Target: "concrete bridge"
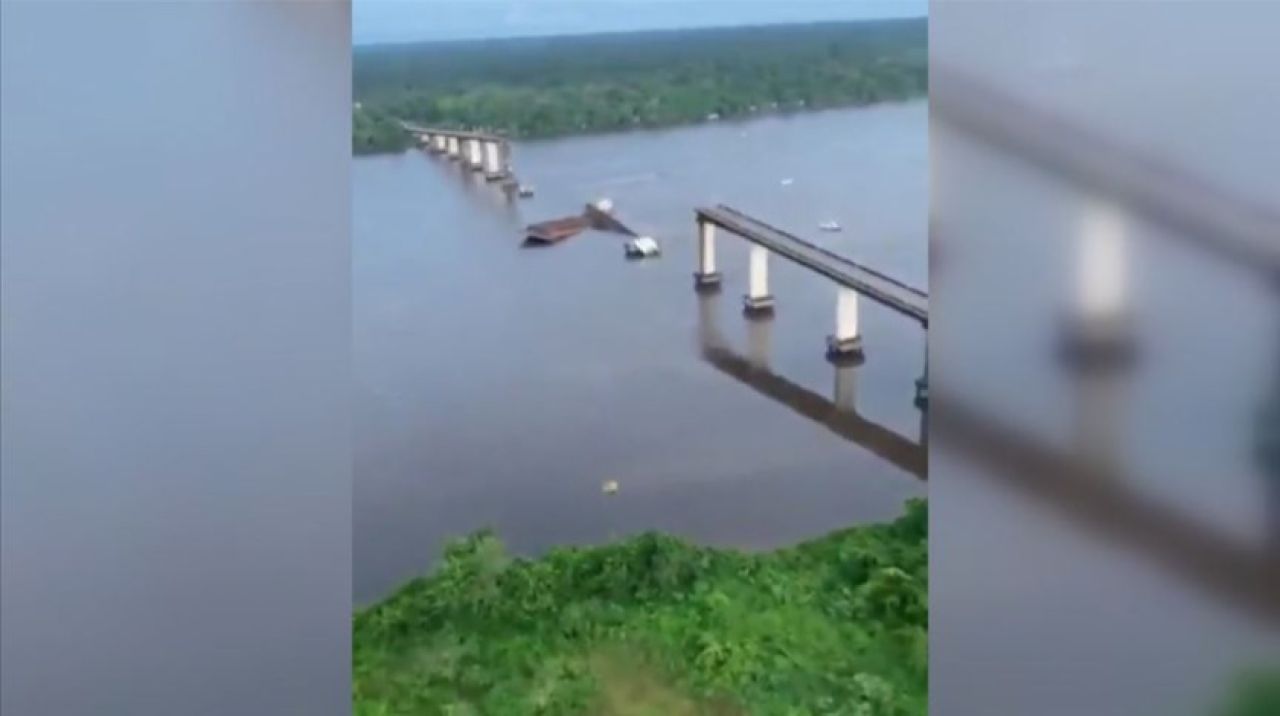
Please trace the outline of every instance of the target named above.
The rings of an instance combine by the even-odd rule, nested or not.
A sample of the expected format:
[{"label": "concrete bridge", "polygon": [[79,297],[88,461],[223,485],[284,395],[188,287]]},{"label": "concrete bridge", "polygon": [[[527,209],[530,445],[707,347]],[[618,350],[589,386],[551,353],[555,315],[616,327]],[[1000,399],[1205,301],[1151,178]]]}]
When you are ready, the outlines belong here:
[{"label": "concrete bridge", "polygon": [[[716,229],[720,228],[751,243],[748,290],[744,298],[744,310],[748,316],[768,315],[773,311],[774,299],[768,286],[768,259],[770,254],[776,254],[837,283],[835,332],[827,338],[827,357],[835,363],[859,363],[863,358],[862,337],[859,329],[858,298],[864,296],[918,323],[928,330],[928,297],[927,293],[722,204],[717,206],[694,209],[699,229],[698,265],[694,286],[700,290],[713,290],[719,287],[722,278],[716,267],[715,245]],[[925,371],[916,382],[916,402],[921,408],[927,404],[928,394],[926,347]]]},{"label": "concrete bridge", "polygon": [[450,159],[461,162],[474,171],[482,171],[488,181],[506,181],[514,179],[510,161],[510,144],[507,138],[496,134],[474,131],[431,128],[400,121],[401,128],[417,137],[420,145],[433,153],[447,155]]}]

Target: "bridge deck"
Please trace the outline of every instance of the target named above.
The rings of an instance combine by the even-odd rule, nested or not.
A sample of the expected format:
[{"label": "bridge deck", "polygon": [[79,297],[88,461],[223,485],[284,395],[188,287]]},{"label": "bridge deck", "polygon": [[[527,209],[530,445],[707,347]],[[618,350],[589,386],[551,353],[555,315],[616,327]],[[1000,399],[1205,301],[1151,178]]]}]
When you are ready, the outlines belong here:
[{"label": "bridge deck", "polygon": [[779,229],[724,205],[708,208],[697,208],[695,212],[699,220],[709,222],[820,274],[877,302],[918,321],[928,327],[928,297],[927,293]]},{"label": "bridge deck", "polygon": [[405,131],[420,134],[427,134],[456,137],[460,139],[477,139],[482,141],[503,142],[508,141],[505,137],[494,134],[462,130],[455,130],[424,127],[404,121],[399,121]]}]

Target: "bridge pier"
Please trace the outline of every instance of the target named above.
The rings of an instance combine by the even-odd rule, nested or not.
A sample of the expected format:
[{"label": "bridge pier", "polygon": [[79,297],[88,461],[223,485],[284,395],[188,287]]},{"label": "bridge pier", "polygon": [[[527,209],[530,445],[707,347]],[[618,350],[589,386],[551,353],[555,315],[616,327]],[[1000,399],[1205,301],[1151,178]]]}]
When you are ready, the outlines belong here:
[{"label": "bridge pier", "polygon": [[773,314],[774,300],[768,289],[768,264],[769,252],[765,247],[752,243],[749,250],[749,277],[748,292],[744,297],[744,312],[749,316],[760,316]]},{"label": "bridge pier", "polygon": [[501,151],[498,141],[489,141],[484,143],[484,162],[483,167],[487,181],[495,181],[503,179],[506,174],[503,170]]},{"label": "bridge pier", "polygon": [[440,154],[447,152],[447,138],[443,135],[436,134],[438,135],[432,135],[432,148],[435,153]]},{"label": "bridge pier", "polygon": [[840,286],[837,293],[835,332],[827,338],[827,357],[834,362],[861,362],[864,357],[861,336],[859,332],[858,301],[858,293],[851,288]]},{"label": "bridge pier", "polygon": [[1074,300],[1064,331],[1063,347],[1066,357],[1073,362],[1085,364],[1109,364],[1123,362],[1130,358],[1134,347],[1127,298],[1128,271],[1126,249],[1126,228],[1119,210],[1111,204],[1098,200],[1084,208],[1081,231],[1077,239],[1077,277]]},{"label": "bridge pier", "polygon": [[721,282],[721,274],[716,270],[715,249],[715,225],[707,221],[699,221],[698,269],[694,275],[695,281],[695,288],[701,290],[718,290]]},{"label": "bridge pier", "polygon": [[466,139],[467,147],[467,166],[473,171],[483,171],[483,149],[481,141],[475,138]]},{"label": "bridge pier", "polygon": [[447,153],[450,159],[457,160],[461,158],[459,139],[455,136],[449,136],[447,139]]}]

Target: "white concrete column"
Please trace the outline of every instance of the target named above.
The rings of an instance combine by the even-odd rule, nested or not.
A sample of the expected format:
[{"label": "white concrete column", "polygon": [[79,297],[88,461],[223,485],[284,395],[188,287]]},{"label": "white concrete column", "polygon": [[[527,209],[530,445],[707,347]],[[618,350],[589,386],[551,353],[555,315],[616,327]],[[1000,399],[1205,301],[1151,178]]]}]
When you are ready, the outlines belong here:
[{"label": "white concrete column", "polygon": [[836,365],[834,373],[834,389],[833,402],[838,411],[855,414],[856,366],[847,365]]},{"label": "white concrete column", "polygon": [[458,158],[460,155],[460,148],[458,138],[455,136],[449,136],[447,147],[448,155],[452,158]]},{"label": "white concrete column", "polygon": [[1078,240],[1077,289],[1077,309],[1081,318],[1091,321],[1114,321],[1125,313],[1127,297],[1127,274],[1126,229],[1120,210],[1112,204],[1098,200],[1084,206]]},{"label": "white concrete column", "polygon": [[709,222],[705,222],[700,225],[700,256],[699,271],[703,274],[716,274],[715,249],[715,225]]},{"label": "white concrete column", "polygon": [[485,142],[484,148],[485,152],[484,161],[485,165],[484,167],[486,175],[490,178],[496,178],[502,174],[499,147],[497,142],[493,141]]},{"label": "white concrete column", "polygon": [[447,151],[447,138],[443,135],[433,135],[434,143],[435,147],[438,152],[443,152]]},{"label": "white concrete column", "polygon": [[695,277],[697,286],[714,286],[719,284],[721,275],[716,271],[715,251],[715,235],[716,227],[713,223],[705,221],[699,221],[698,269]]},{"label": "white concrete column", "polygon": [[753,243],[750,248],[749,259],[749,285],[748,292],[744,299],[745,309],[749,312],[768,312],[772,310],[774,301],[768,290],[768,265],[769,251],[764,247]]},{"label": "white concrete column", "polygon": [[480,140],[472,138],[468,140],[468,156],[469,160],[468,164],[471,169],[477,171],[481,170],[483,166],[482,148]]},{"label": "white concrete column", "polygon": [[862,355],[861,338],[859,331],[858,302],[858,293],[851,288],[839,286],[837,296],[835,333],[828,337],[828,355],[834,357],[857,357]]},{"label": "white concrete column", "polygon": [[768,257],[769,253],[767,249],[757,244],[753,244],[750,251],[750,260],[749,295],[756,298],[762,298],[769,295],[768,286]]},{"label": "white concrete column", "polygon": [[842,286],[838,291],[837,300],[837,309],[835,338],[842,341],[859,337],[858,314],[858,295],[856,291]]}]

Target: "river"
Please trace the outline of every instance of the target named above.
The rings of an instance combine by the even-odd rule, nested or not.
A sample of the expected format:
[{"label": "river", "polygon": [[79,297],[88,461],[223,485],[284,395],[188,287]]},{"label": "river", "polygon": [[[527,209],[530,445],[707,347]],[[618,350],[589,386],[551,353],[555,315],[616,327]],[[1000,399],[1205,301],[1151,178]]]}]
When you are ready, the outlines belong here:
[{"label": "river", "polygon": [[[921,439],[922,419],[911,398],[924,361],[924,333],[917,324],[865,300],[861,305],[866,363],[852,371],[857,419],[830,421],[803,416],[794,405],[834,397],[836,372],[823,353],[834,319],[836,286],[824,278],[774,257],[769,274],[778,309],[772,321],[750,323],[740,313],[747,268],[746,243],[720,232],[718,249],[725,289],[710,299],[693,292],[695,205],[722,201],[916,285],[927,286],[928,114],[925,101],[668,129],[516,143],[512,163],[521,180],[537,187],[536,197],[514,201],[454,163],[416,151],[353,161],[353,260],[355,396],[354,585],[356,602],[366,603],[431,568],[449,538],[491,526],[515,553],[535,554],[554,545],[597,543],[647,530],[664,530],[704,543],[755,549],[786,545],[852,524],[893,519],[908,498],[925,495],[925,481],[904,466],[924,460],[921,448],[895,462],[883,459],[860,442],[867,429],[888,428],[910,445]],[[523,225],[579,211],[584,202],[611,197],[619,216],[663,246],[660,259],[625,262],[622,237],[589,232],[550,248],[522,248]],[[729,374],[733,364],[749,364],[782,394],[770,397]],[[843,233],[821,233],[816,225],[830,218],[842,224]],[[617,494],[602,494],[605,479],[619,482]]]}]

